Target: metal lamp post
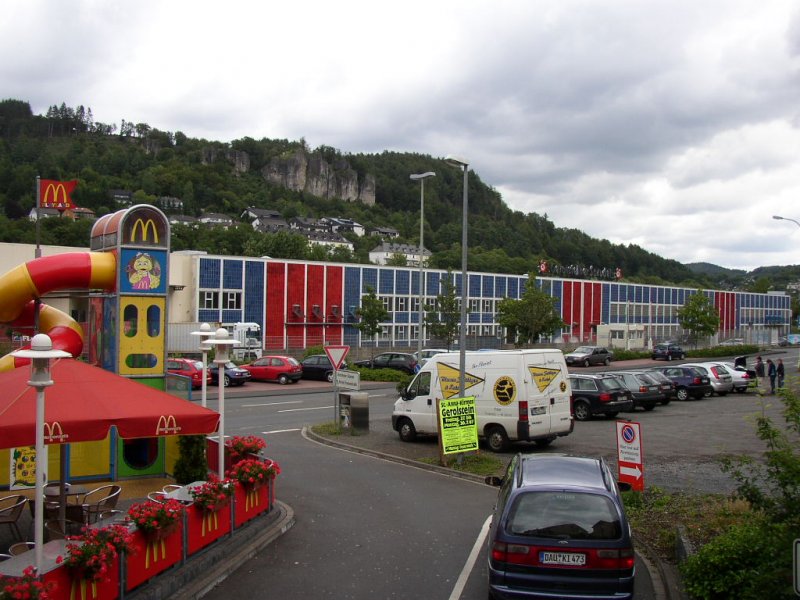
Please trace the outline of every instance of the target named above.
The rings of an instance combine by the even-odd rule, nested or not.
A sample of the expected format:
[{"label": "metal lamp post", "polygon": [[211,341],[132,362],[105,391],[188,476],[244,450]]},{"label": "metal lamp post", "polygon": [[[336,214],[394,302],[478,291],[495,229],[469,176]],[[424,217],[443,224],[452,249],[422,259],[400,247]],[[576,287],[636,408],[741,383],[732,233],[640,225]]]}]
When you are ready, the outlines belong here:
[{"label": "metal lamp post", "polygon": [[201,404],[204,409],[207,405],[207,363],[208,353],[210,346],[206,343],[209,338],[214,336],[215,334],[209,323],[202,323],[199,331],[191,332],[191,335],[201,337],[200,349],[202,353],[202,363],[203,367],[202,371],[201,394]]},{"label": "metal lamp post", "polygon": [[465,377],[466,359],[465,355],[466,339],[467,291],[468,287],[467,276],[467,264],[468,208],[468,163],[465,159],[449,155],[444,159],[448,164],[461,168],[463,172],[463,195],[462,218],[462,279],[459,346],[460,360],[459,393],[462,398],[465,394]]},{"label": "metal lamp post", "polygon": [[39,333],[32,338],[30,349],[16,351],[11,354],[16,357],[31,359],[31,377],[27,384],[36,390],[36,435],[35,439],[36,459],[35,512],[34,516],[35,524],[34,536],[36,573],[41,573],[42,566],[44,523],[44,488],[48,481],[47,472],[47,453],[44,440],[45,404],[45,388],[53,385],[50,373],[50,361],[54,358],[68,358],[72,355],[62,350],[54,350],[51,339],[48,335]]},{"label": "metal lamp post", "polygon": [[218,328],[212,337],[208,338],[203,345],[212,346],[216,349],[214,363],[218,368],[218,382],[224,382],[218,388],[218,411],[220,415],[218,434],[218,474],[220,479],[223,479],[225,474],[224,454],[225,420],[225,407],[224,403],[225,399],[224,372],[225,366],[230,360],[230,350],[231,346],[238,345],[238,340],[230,339],[228,330],[224,328]]},{"label": "metal lamp post", "polygon": [[783,220],[790,221],[794,223],[800,227],[800,222],[794,219],[784,217],[776,215],[775,214],[772,218],[776,220]]},{"label": "metal lamp post", "polygon": [[424,179],[435,176],[435,172],[426,172],[419,174],[411,174],[410,179],[415,181],[420,180],[420,230],[419,253],[419,306],[418,329],[418,363],[422,358],[422,352],[424,339],[423,326],[424,322],[423,318],[424,308],[424,268],[423,263],[424,241]]}]

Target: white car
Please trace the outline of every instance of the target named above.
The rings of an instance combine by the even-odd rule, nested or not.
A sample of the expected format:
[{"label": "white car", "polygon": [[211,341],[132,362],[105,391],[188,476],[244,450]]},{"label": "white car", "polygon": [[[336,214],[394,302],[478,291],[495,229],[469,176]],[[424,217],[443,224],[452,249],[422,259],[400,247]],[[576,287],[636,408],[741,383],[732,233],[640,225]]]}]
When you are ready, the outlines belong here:
[{"label": "white car", "polygon": [[424,365],[430,357],[440,353],[445,353],[449,351],[445,349],[425,348],[420,351],[414,352],[413,354],[417,360],[420,366]]},{"label": "white car", "polygon": [[720,396],[724,396],[733,391],[734,389],[733,377],[727,368],[721,363],[706,362],[708,363],[685,363],[680,366],[689,367],[695,367],[699,369],[708,376],[714,392]]},{"label": "white car", "polygon": [[734,387],[734,391],[742,393],[747,392],[749,387],[756,385],[754,376],[752,377],[745,367],[737,367],[733,362],[721,362],[713,364],[720,364],[725,367],[732,376]]}]

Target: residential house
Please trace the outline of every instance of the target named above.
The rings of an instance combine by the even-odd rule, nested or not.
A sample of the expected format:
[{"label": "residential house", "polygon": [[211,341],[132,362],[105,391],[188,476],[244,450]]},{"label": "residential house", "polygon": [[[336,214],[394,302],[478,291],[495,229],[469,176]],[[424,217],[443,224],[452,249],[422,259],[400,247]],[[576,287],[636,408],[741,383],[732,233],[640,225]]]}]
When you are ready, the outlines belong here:
[{"label": "residential house", "polygon": [[353,232],[360,237],[364,236],[365,232],[365,227],[351,219],[336,217],[322,217],[319,221],[322,223],[331,227],[331,231],[339,233]]},{"label": "residential house", "polygon": [[330,225],[323,223],[316,219],[311,217],[295,217],[289,220],[289,227],[293,230],[305,233],[306,232],[332,232]]},{"label": "residential house", "polygon": [[379,237],[383,239],[396,239],[400,237],[400,233],[396,229],[388,227],[370,227],[367,234],[371,236],[375,236]]},{"label": "residential house", "polygon": [[[372,263],[382,265],[386,265],[393,256],[400,255],[406,258],[406,266],[419,266],[420,252],[420,247],[406,244],[396,244],[384,242],[369,252],[369,258]],[[432,253],[423,247],[422,252],[423,265],[428,262]]]},{"label": "residential house", "polygon": [[199,222],[205,225],[216,226],[227,228],[233,225],[234,223],[233,219],[226,215],[217,213],[205,213],[199,218]]},{"label": "residential house", "polygon": [[309,244],[322,245],[330,248],[339,247],[343,247],[353,251],[354,247],[352,243],[341,235],[341,234],[333,232],[308,232],[306,235]]},{"label": "residential house", "polygon": [[197,227],[199,223],[198,219],[194,217],[185,215],[169,215],[169,221],[171,225],[184,225],[190,227]]}]

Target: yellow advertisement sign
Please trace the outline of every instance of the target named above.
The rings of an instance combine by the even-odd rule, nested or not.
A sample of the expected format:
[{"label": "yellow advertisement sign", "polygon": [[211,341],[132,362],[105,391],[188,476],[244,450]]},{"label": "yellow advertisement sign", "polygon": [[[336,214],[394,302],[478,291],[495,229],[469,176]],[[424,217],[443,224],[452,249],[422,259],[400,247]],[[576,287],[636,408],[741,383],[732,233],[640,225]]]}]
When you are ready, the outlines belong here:
[{"label": "yellow advertisement sign", "polygon": [[34,446],[13,448],[13,458],[11,476],[10,489],[22,489],[35,487],[36,481],[36,450]]},{"label": "yellow advertisement sign", "polygon": [[438,401],[439,431],[443,454],[450,454],[462,452],[474,451],[478,449],[478,436],[475,400],[474,396],[460,398],[454,398]]},{"label": "yellow advertisement sign", "polygon": [[[437,363],[439,381],[444,399],[448,399],[453,397],[460,393],[460,372],[458,369],[442,363]],[[483,382],[483,379],[469,373],[465,373],[465,390]]]},{"label": "yellow advertisement sign", "polygon": [[561,370],[542,367],[535,367],[529,366],[528,369],[539,391],[542,392],[546,389],[561,372]]}]

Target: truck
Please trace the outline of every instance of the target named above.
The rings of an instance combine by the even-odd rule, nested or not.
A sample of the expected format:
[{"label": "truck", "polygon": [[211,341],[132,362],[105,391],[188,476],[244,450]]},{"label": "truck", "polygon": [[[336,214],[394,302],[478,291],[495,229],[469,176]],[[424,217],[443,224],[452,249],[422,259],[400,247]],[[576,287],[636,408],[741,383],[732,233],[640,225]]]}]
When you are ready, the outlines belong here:
[{"label": "truck", "polygon": [[[544,448],[558,437],[569,435],[574,428],[568,372],[563,353],[559,350],[547,349],[465,352],[464,395],[475,397],[478,435],[485,439],[490,450],[497,452],[507,451],[511,441],[528,441]],[[392,418],[392,426],[403,442],[412,442],[418,434],[438,435],[437,400],[459,397],[461,380],[460,357],[458,352],[439,353],[429,358],[395,403]]]},{"label": "truck", "polygon": [[[261,357],[263,345],[260,325],[253,322],[237,322],[235,323],[209,323],[213,332],[221,326],[228,330],[232,338],[240,342],[237,346],[234,346],[231,355],[234,360],[251,360]],[[201,337],[193,334],[201,329],[201,322],[176,322],[167,324],[167,353],[171,355],[177,354],[198,356],[202,353],[200,347]]]}]

